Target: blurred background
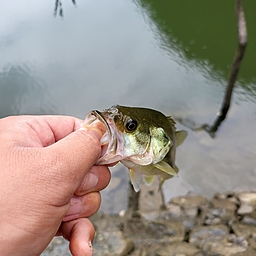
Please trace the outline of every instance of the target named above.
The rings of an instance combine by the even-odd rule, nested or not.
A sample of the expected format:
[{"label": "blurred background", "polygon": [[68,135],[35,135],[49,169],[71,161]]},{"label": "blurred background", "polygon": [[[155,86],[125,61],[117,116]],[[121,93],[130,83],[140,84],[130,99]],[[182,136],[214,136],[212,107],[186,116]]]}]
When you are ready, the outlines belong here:
[{"label": "blurred background", "polygon": [[[215,1],[123,0],[113,1],[93,0],[75,1],[67,0],[60,2],[53,1],[12,0],[1,1],[0,16],[0,117],[24,114],[60,114],[76,116],[83,119],[91,109],[106,109],[114,104],[151,107],[177,119],[188,119],[199,125],[205,123],[212,124],[221,104],[230,68],[237,46],[237,21],[234,12],[235,1]],[[191,191],[209,196],[216,192],[231,190],[255,190],[256,180],[256,2],[252,0],[244,0],[244,7],[248,30],[248,45],[235,88],[231,108],[226,120],[221,125],[214,140],[205,131],[195,132],[177,122],[177,127],[189,131],[188,139],[177,149],[177,165],[180,169],[179,176],[165,182],[163,187],[166,200]],[[128,174],[127,169],[119,165],[112,169],[112,179],[108,188],[103,191],[102,211],[115,213],[127,207]]]}]

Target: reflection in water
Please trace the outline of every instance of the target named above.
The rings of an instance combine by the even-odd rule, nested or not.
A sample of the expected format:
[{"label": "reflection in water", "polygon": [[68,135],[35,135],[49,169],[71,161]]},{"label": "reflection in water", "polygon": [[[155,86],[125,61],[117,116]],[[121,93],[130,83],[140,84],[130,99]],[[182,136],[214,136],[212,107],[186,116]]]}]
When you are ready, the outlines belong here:
[{"label": "reflection in water", "polygon": [[[198,0],[196,4],[192,1],[187,1],[185,5],[183,1],[173,1],[165,0],[161,1],[145,0],[132,0],[144,10],[145,16],[150,18],[151,23],[150,25],[155,34],[158,38],[163,49],[167,53],[172,57],[173,50],[177,51],[180,55],[180,63],[186,63],[188,59],[192,65],[199,66],[201,71],[211,75],[213,79],[226,81],[229,74],[230,67],[237,44],[237,30],[236,26],[237,22],[234,13],[234,1],[227,1],[217,0],[210,3],[203,0]],[[254,57],[256,50],[255,15],[252,10],[256,10],[256,1],[247,1],[245,5],[245,14],[248,26],[248,31],[250,43],[248,47],[238,79],[237,86],[242,87],[248,91],[248,98],[253,93],[256,97],[256,85],[255,81],[256,77],[255,71],[256,61]]]},{"label": "reflection in water", "polygon": [[35,70],[31,70],[29,66],[24,64],[25,65],[9,66],[5,66],[0,73],[0,117],[12,115],[23,114],[47,114],[56,113],[56,107],[51,103],[50,103],[46,85],[40,78],[36,77],[36,73]]},{"label": "reflection in water", "polygon": [[[57,16],[55,15],[59,14],[59,16],[63,17],[63,12],[62,1],[60,0],[56,0],[55,2],[54,15]],[[75,4],[76,6],[76,2],[75,0],[71,0],[74,6]]]},{"label": "reflection in water", "polygon": [[[5,2],[0,11],[1,24],[0,29],[0,91],[0,116],[23,113],[51,113],[71,115],[84,118],[91,109],[102,109],[115,104],[150,107],[175,117],[189,118],[200,124],[212,122],[212,114],[219,108],[231,63],[236,47],[237,36],[233,5],[235,1],[224,1],[220,0],[210,1],[169,1],[138,0],[80,1],[77,10],[70,1],[62,1],[65,19],[55,19],[52,14],[55,1],[21,1],[15,0]],[[243,186],[248,189],[255,188],[256,178],[255,160],[256,156],[255,131],[256,121],[255,117],[256,103],[247,98],[256,96],[255,55],[256,40],[255,25],[255,13],[256,1],[245,1],[245,10],[250,43],[247,49],[235,91],[235,102],[229,112],[228,119],[218,133],[218,139],[212,140],[205,132],[195,133],[188,129],[189,135],[183,147],[179,148],[177,154],[177,164],[180,169],[179,177],[168,181],[164,186],[166,199],[183,194],[190,190],[210,196],[215,192]],[[126,202],[128,175],[125,169],[112,173],[111,185],[103,192],[103,204],[110,211],[118,212]],[[178,129],[185,129],[178,123]]]},{"label": "reflection in water", "polygon": [[[197,24],[196,29],[201,32],[206,31],[206,26],[209,31],[214,32],[213,26],[214,27],[218,24],[215,21],[210,23],[202,22],[197,23],[197,17],[193,15],[193,19],[191,18],[181,19],[180,22],[173,22],[172,17],[173,11],[178,13],[182,18],[182,13],[186,14],[188,9],[183,5],[180,12],[176,9],[182,7],[178,4],[170,3],[165,2],[167,8],[163,9],[163,5],[156,4],[154,1],[148,0],[139,0],[135,2],[138,2],[142,8],[146,10],[147,14],[154,22],[158,28],[157,35],[161,41],[165,51],[169,51],[175,48],[178,52],[182,52],[181,61],[184,61],[185,56],[190,59],[196,59],[198,64],[202,66],[201,70],[207,68],[206,73],[212,72],[215,69],[221,67],[217,58],[210,54],[219,55],[221,59],[221,63],[223,63],[223,59],[222,50],[231,50],[227,45],[223,44],[221,48],[216,49],[210,45],[215,42],[215,47],[221,37],[222,40],[223,36],[221,30],[216,30],[215,35],[217,36],[211,35],[211,43],[204,38],[204,33],[200,33],[200,36],[196,31],[192,29],[195,33],[191,35],[191,31],[187,30],[187,33],[183,33],[181,37],[179,36],[174,38],[175,33],[179,34],[179,28],[183,28],[181,23],[189,21],[192,27]],[[236,81],[242,58],[243,59],[247,38],[246,24],[242,4],[240,0],[237,0],[236,7],[237,19],[239,20],[238,29],[239,46],[232,65],[230,69],[229,80],[223,100],[222,105],[213,124],[214,125],[203,124],[205,125],[195,125],[193,121],[179,119],[182,124],[191,124],[188,127],[194,131],[203,130],[207,131],[209,135],[213,138],[220,125],[225,119],[229,109],[233,88]],[[203,44],[202,49],[193,47],[196,44],[200,44],[200,39],[208,43]],[[190,36],[189,46],[183,36]],[[193,10],[189,10],[190,14],[197,13],[198,17],[198,9]],[[222,72],[217,72],[219,75],[224,74],[228,70],[222,68]],[[207,60],[206,62],[202,63],[200,62],[201,56]],[[206,50],[209,46],[213,51],[208,50],[206,54],[201,50]],[[204,5],[202,2],[202,9],[205,15]],[[225,12],[225,19],[232,20],[234,19],[228,19]],[[237,22],[234,21],[233,28]],[[203,17],[199,17],[201,22]],[[222,22],[224,27],[226,22]],[[190,51],[195,53],[190,55]],[[227,6],[232,7],[229,3]],[[241,86],[241,82],[237,84]],[[215,7],[217,6],[215,2]]]},{"label": "reflection in water", "polygon": [[242,0],[237,0],[236,5],[236,11],[238,22],[238,42],[239,40],[238,48],[235,55],[231,69],[228,82],[225,93],[222,105],[220,110],[218,113],[217,117],[212,126],[208,127],[206,125],[205,130],[213,137],[215,137],[215,134],[218,129],[220,125],[225,119],[229,109],[231,102],[231,98],[233,90],[237,77],[240,67],[241,63],[243,59],[246,47],[247,41],[247,31],[246,24],[243,7],[242,4]]},{"label": "reflection in water", "polygon": [[203,129],[208,132],[211,137],[214,138],[217,131],[220,125],[225,119],[227,115],[228,111],[230,107],[232,94],[233,90],[237,77],[240,67],[241,63],[243,59],[247,43],[247,33],[246,22],[244,14],[244,12],[241,0],[237,0],[236,5],[236,11],[238,22],[238,48],[235,55],[231,69],[228,82],[224,96],[221,108],[217,115],[217,117],[214,122],[212,126],[210,126],[207,124],[203,125],[199,128],[195,130],[199,130]]}]

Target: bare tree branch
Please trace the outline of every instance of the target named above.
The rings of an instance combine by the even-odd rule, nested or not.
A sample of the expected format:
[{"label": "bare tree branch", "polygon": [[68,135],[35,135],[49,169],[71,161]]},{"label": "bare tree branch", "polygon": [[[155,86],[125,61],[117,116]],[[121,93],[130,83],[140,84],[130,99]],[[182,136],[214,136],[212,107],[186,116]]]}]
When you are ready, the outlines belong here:
[{"label": "bare tree branch", "polygon": [[129,182],[129,186],[128,199],[128,211],[132,214],[137,211],[139,210],[139,201],[140,191],[136,192],[135,192],[133,187],[131,183],[132,182]]},{"label": "bare tree branch", "polygon": [[236,11],[238,23],[238,48],[235,55],[230,73],[228,82],[223,100],[220,111],[218,113],[213,125],[210,128],[208,125],[204,125],[204,129],[213,137],[215,136],[215,133],[223,120],[225,119],[229,109],[233,90],[244,54],[246,48],[247,40],[247,32],[246,23],[242,2],[242,0],[237,0],[236,3]]}]

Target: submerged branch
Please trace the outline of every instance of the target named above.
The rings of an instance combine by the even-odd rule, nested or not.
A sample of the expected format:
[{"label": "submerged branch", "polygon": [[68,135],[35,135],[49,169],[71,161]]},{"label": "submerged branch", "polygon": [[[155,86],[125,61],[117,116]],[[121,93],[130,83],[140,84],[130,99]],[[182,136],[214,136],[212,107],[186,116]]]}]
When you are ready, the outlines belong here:
[{"label": "submerged branch", "polygon": [[229,76],[229,78],[225,93],[221,107],[214,122],[212,126],[206,125],[201,126],[200,128],[205,130],[209,133],[211,137],[215,137],[215,133],[222,122],[225,119],[229,109],[233,90],[244,54],[246,48],[247,40],[247,33],[246,22],[243,8],[242,4],[242,0],[237,0],[236,3],[236,11],[238,23],[238,48],[235,55]]},{"label": "submerged branch", "polygon": [[129,186],[128,199],[128,212],[129,210],[132,214],[133,213],[139,210],[139,202],[140,190],[139,192],[135,192],[132,184],[130,183],[132,182],[129,182]]}]

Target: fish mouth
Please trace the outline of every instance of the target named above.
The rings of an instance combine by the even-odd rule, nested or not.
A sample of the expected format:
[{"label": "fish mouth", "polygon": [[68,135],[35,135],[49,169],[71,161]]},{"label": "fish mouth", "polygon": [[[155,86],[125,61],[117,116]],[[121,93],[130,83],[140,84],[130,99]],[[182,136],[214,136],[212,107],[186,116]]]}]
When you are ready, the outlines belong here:
[{"label": "fish mouth", "polygon": [[[93,110],[92,112],[91,110],[91,114],[95,116],[98,120],[102,122],[105,126],[106,127],[109,138],[111,138],[113,135],[112,131],[107,121],[104,116],[101,112],[97,110]],[[104,133],[103,137],[105,135]]]},{"label": "fish mouth", "polygon": [[[91,115],[95,117],[95,118],[92,122],[96,121],[97,120],[101,121],[105,126],[106,128],[106,132],[102,137],[100,143],[101,141],[102,150],[101,155],[99,159],[96,164],[104,165],[105,164],[109,164],[117,162],[121,159],[120,154],[119,156],[117,155],[118,141],[118,137],[115,124],[113,120],[113,118],[111,118],[104,112],[101,112],[97,110],[94,110],[90,112]],[[104,113],[108,116],[106,118],[104,114]]]}]

